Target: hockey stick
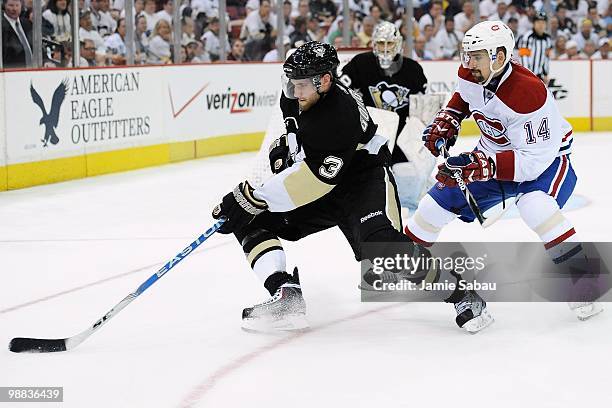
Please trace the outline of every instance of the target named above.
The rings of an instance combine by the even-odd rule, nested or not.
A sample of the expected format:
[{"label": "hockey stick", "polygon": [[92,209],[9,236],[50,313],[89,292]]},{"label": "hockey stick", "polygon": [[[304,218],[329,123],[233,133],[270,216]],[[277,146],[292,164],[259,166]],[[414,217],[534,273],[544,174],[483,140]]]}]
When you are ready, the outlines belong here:
[{"label": "hockey stick", "polygon": [[86,330],[74,336],[62,339],[13,338],[9,345],[9,350],[16,353],[29,352],[38,352],[42,353],[53,352],[57,352],[71,350],[79,345],[151,286],[212,235],[222,226],[226,219],[222,218],[194,241],[175,256],[137,288],[134,292],[129,294],[102,317]]},{"label": "hockey stick", "polygon": [[[508,210],[509,206],[507,206],[500,212],[491,217],[485,217],[479,207],[477,202],[467,187],[461,176],[460,170],[453,171],[453,177],[457,183],[461,191],[462,191],[469,206],[478,221],[483,228],[486,228],[490,226],[500,219],[505,213]],[[443,155],[445,159],[450,157],[445,143],[443,139],[439,139],[436,146]]]}]

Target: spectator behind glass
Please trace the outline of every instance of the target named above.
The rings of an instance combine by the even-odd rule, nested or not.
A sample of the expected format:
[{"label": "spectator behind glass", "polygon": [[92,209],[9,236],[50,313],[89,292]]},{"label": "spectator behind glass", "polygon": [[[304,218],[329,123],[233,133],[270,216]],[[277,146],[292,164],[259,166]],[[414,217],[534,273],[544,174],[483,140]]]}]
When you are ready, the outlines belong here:
[{"label": "spectator behind glass", "polygon": [[117,28],[115,33],[108,37],[105,42],[107,55],[110,58],[112,65],[126,65],[126,49],[125,42],[126,28],[125,19],[121,18],[118,22]]},{"label": "spectator behind glass", "polygon": [[426,41],[424,35],[418,35],[414,42],[414,47],[412,55],[412,59],[417,61],[428,60],[433,60],[433,55],[429,51],[425,50]]},{"label": "spectator behind glass", "polygon": [[[134,0],[133,15],[135,19],[138,16],[143,12],[144,8],[144,0]],[[121,18],[125,18],[125,9],[123,6],[120,15]],[[117,3],[115,2],[117,1],[113,2],[113,8]]]},{"label": "spectator behind glass", "polygon": [[284,31],[284,35],[289,35],[294,29],[293,24],[292,26],[291,20],[292,4],[290,0],[284,0],[283,5],[283,13]]},{"label": "spectator behind glass", "polygon": [[172,31],[169,23],[164,20],[159,20],[156,24],[150,38],[147,63],[152,64],[166,64],[171,62],[171,49],[170,44],[172,40]]},{"label": "spectator behind glass", "polygon": [[510,17],[510,15],[508,12],[508,5],[502,1],[498,1],[496,9],[496,12],[488,17],[489,22],[490,21],[501,21],[505,23],[507,22]]},{"label": "spectator behind glass", "polygon": [[432,25],[433,29],[433,35],[436,35],[440,29],[444,26],[444,22],[445,18],[442,12],[443,10],[442,2],[437,0],[431,2],[429,12],[421,17],[419,21],[419,28],[422,33],[426,25]]},{"label": "spectator behind glass", "polygon": [[140,15],[136,17],[135,32],[134,36],[135,48],[135,62],[140,63],[144,63],[146,60],[146,56],[149,42],[146,29],[146,19],[144,15]]},{"label": "spectator behind glass", "polygon": [[382,20],[382,12],[380,7],[376,3],[369,8],[370,14],[369,14],[371,18],[372,17],[375,26],[379,24]]},{"label": "spectator behind glass", "polygon": [[260,0],[260,6],[257,12],[253,12],[248,15],[244,21],[241,29],[240,38],[246,42],[246,43],[257,40],[262,40],[267,36],[275,36],[275,30],[273,30],[273,25],[276,20],[275,16],[271,11],[271,5],[270,0]]},{"label": "spectator behind glass", "polygon": [[363,20],[362,28],[357,35],[360,40],[360,47],[367,48],[371,48],[371,37],[373,33],[374,27],[374,22],[371,16],[366,16]]},{"label": "spectator behind glass", "polygon": [[96,60],[96,52],[97,48],[92,40],[88,39],[85,39],[80,42],[80,54],[81,58],[85,60],[86,64],[88,64],[84,66],[97,66],[98,64]]},{"label": "spectator behind glass", "polygon": [[496,13],[497,9],[497,6],[494,0],[484,0],[479,2],[479,13],[481,20],[481,21],[489,19],[488,18],[488,17]]},{"label": "spectator behind glass", "polygon": [[588,3],[584,0],[565,0],[564,2],[567,7],[567,15],[571,18],[577,20],[585,18],[587,14],[588,10]]},{"label": "spectator behind glass", "polygon": [[204,45],[202,41],[196,41],[188,44],[188,51],[193,53],[193,55],[191,59],[191,63],[209,63],[211,62],[210,58],[204,49]]},{"label": "spectator behind glass", "polygon": [[575,41],[571,40],[566,42],[566,52],[558,57],[559,60],[579,60],[584,58],[579,54],[578,49],[578,45]]},{"label": "spectator behind glass", "polygon": [[589,40],[587,41],[586,41],[584,46],[582,52],[584,55],[585,59],[589,59],[594,55],[597,50],[597,47],[596,42]]},{"label": "spectator behind glass", "polygon": [[53,33],[52,37],[55,41],[62,42],[70,40],[71,36],[71,20],[68,7],[70,3],[66,0],[49,0],[46,10],[42,13],[42,17],[53,25]]},{"label": "spectator behind glass", "polygon": [[[204,45],[204,49],[212,62],[219,60],[221,55],[219,35],[220,26],[218,17],[213,17],[210,21],[209,25],[206,31],[201,38]],[[226,55],[231,51],[230,47],[228,42],[226,45]]]},{"label": "spectator behind glass", "polygon": [[91,0],[91,16],[90,16],[93,27],[99,32],[102,38],[104,38],[116,31],[117,25],[116,21],[113,18],[109,10],[109,0]]},{"label": "spectator behind glass", "polygon": [[156,16],[158,20],[161,19],[165,20],[172,26],[173,4],[174,0],[164,0],[163,3],[163,9],[157,12]]},{"label": "spectator behind glass", "polygon": [[145,0],[144,10],[141,14],[145,16],[147,23],[147,31],[152,33],[154,29],[159,18],[156,14],[156,5],[155,0]]},{"label": "spectator behind glass", "polygon": [[295,17],[300,16],[306,18],[306,19],[310,17],[311,15],[310,11],[309,0],[300,0],[298,4],[297,15],[296,13]]},{"label": "spectator behind glass", "polygon": [[556,14],[559,24],[559,29],[568,32],[574,35],[577,31],[577,26],[575,22],[571,18],[567,16],[567,7],[564,3],[560,3],[557,8]]},{"label": "spectator behind glass", "polygon": [[181,19],[182,36],[181,40],[181,44],[186,45],[190,43],[191,41],[195,41],[196,37],[195,36],[195,24],[192,18],[188,16],[182,16]]},{"label": "spectator behind glass", "polygon": [[553,51],[551,55],[551,58],[553,58],[557,59],[562,55],[566,53],[566,49],[567,37],[566,37],[562,35],[557,37],[555,41]]},{"label": "spectator behind glass", "polygon": [[91,15],[90,11],[85,9],[81,11],[79,21],[80,26],[79,31],[79,36],[80,40],[89,39],[93,41],[100,54],[105,54],[106,50],[105,49],[104,41],[99,32],[93,27],[91,19]]},{"label": "spectator behind glass", "polygon": [[518,28],[519,24],[518,23],[518,19],[514,17],[510,17],[507,23],[507,24],[509,28],[510,28],[514,35],[515,39],[519,37],[520,36],[518,33]]},{"label": "spectator behind glass", "polygon": [[[424,28],[423,35],[426,41],[425,45],[425,49],[431,54],[434,59],[441,58],[442,53],[440,44],[436,38],[433,34],[433,26],[427,24]],[[446,30],[441,30],[437,33],[440,34]]]},{"label": "spectator behind glass", "polygon": [[[2,52],[4,67],[9,68],[19,68],[29,66],[33,63],[32,48],[31,49],[32,39],[32,25],[30,21],[20,16],[22,12],[22,6],[20,0],[6,0],[4,4],[4,13],[2,17]],[[21,31],[25,37],[19,36],[17,30]]]},{"label": "spectator behind glass", "polygon": [[322,28],[318,19],[314,17],[308,18],[307,28],[307,32],[312,40],[317,41],[322,41],[326,31]]},{"label": "spectator behind glass", "polygon": [[312,0],[310,3],[310,9],[312,16],[317,18],[322,24],[326,25],[330,25],[336,17],[337,13],[337,6],[333,1],[329,0]]},{"label": "spectator behind glass", "polygon": [[582,22],[579,32],[572,37],[572,41],[573,39],[578,45],[578,49],[581,50],[583,49],[587,41],[592,41],[597,44],[598,38],[597,34],[593,31],[593,27],[591,21],[585,18]]},{"label": "spectator behind glass", "polygon": [[445,25],[444,30],[439,31],[435,38],[440,47],[441,53],[440,57],[446,59],[452,59],[459,56],[459,50],[461,42],[464,36],[463,32],[455,29],[455,21],[451,16],[445,19]]},{"label": "spectator behind glass", "polygon": [[595,60],[610,59],[609,53],[611,44],[610,45],[611,41],[607,38],[601,38],[599,41],[599,48],[597,52],[590,58]]},{"label": "spectator behind glass", "polygon": [[312,41],[311,37],[307,34],[307,21],[305,17],[299,16],[294,20],[294,24],[295,30],[290,34],[291,48],[297,48],[296,43],[299,41],[304,43]]},{"label": "spectator behind glass", "polygon": [[231,51],[227,58],[228,61],[246,62],[247,60],[244,54],[245,52],[245,46],[243,41],[239,39],[236,39],[232,42]]},{"label": "spectator behind glass", "polygon": [[603,23],[598,14],[597,7],[598,6],[593,5],[588,8],[588,13],[587,17],[591,22],[594,30],[598,33],[604,29]]},{"label": "spectator behind glass", "polygon": [[460,32],[464,33],[476,24],[476,17],[474,11],[474,7],[472,1],[467,0],[463,2],[462,11],[454,16],[455,28]]},{"label": "spectator behind glass", "polygon": [[[341,38],[340,44],[342,44],[343,36],[343,27],[344,23],[342,14],[336,18],[336,19],[332,25],[332,29],[335,25],[335,29],[329,33],[327,40],[328,43],[333,44],[337,48],[335,44],[336,39],[339,37]],[[351,28],[349,31],[349,38],[355,35],[352,29],[351,19],[349,22]]]}]

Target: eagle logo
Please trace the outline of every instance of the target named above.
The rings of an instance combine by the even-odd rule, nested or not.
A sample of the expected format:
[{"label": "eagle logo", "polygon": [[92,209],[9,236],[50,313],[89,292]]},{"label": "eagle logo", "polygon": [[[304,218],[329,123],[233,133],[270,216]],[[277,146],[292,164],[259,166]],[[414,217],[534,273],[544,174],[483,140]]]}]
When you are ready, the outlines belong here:
[{"label": "eagle logo", "polygon": [[376,108],[392,111],[397,111],[409,105],[409,95],[410,89],[394,84],[389,85],[384,80],[373,86],[369,86],[369,91]]},{"label": "eagle logo", "polygon": [[55,146],[60,141],[54,129],[58,126],[60,109],[68,91],[68,81],[64,80],[59,85],[54,92],[49,113],[47,113],[44,103],[42,99],[31,83],[30,92],[33,102],[40,108],[42,115],[38,125],[45,125],[45,132],[42,140],[43,144],[43,147],[47,147],[49,142]]}]

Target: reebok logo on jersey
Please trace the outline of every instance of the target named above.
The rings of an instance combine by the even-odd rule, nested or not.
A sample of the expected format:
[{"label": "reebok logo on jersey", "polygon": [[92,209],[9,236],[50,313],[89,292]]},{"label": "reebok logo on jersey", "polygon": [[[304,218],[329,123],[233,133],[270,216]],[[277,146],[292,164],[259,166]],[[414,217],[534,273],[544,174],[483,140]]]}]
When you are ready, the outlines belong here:
[{"label": "reebok logo on jersey", "polygon": [[369,213],[369,214],[365,216],[360,219],[360,223],[363,223],[368,220],[374,217],[379,216],[383,214],[382,211],[379,210],[379,211]]}]

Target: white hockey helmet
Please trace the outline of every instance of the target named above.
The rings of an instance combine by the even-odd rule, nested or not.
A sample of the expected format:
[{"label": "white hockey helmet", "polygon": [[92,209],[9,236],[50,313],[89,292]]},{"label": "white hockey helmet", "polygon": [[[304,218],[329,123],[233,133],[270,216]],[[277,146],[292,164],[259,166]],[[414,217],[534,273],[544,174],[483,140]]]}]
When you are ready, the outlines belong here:
[{"label": "white hockey helmet", "polygon": [[[462,46],[461,59],[463,67],[468,68],[470,58],[468,53],[472,51],[486,50],[489,56],[491,73],[488,79],[481,85],[486,86],[497,72],[502,71],[510,61],[515,44],[514,35],[512,31],[506,24],[501,21],[484,21],[479,23],[467,31],[462,41]],[[505,50],[505,60],[503,65],[497,70],[492,69],[497,57],[497,49],[502,46]]]},{"label": "white hockey helmet", "polygon": [[391,65],[396,55],[400,53],[402,49],[402,44],[403,40],[398,28],[392,23],[385,21],[381,21],[374,29],[372,36],[372,40],[373,52],[377,58],[381,68],[388,69]]}]

